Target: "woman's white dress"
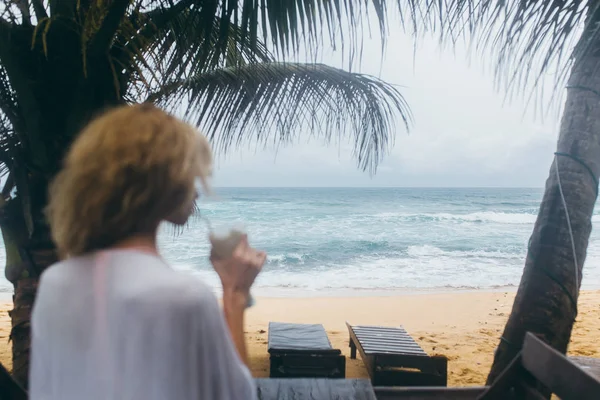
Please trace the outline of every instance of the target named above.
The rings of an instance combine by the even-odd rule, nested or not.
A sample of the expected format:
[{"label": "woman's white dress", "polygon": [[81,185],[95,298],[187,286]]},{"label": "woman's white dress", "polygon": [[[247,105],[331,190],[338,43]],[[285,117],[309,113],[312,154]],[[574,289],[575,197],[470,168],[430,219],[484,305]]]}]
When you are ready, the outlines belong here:
[{"label": "woman's white dress", "polygon": [[210,288],[193,277],[174,271],[159,257],[136,250],[109,250],[60,262],[47,269],[42,275],[32,316],[32,348],[30,374],[30,400],[37,400],[200,400],[252,400],[257,396],[251,375],[238,356],[216,298]]}]

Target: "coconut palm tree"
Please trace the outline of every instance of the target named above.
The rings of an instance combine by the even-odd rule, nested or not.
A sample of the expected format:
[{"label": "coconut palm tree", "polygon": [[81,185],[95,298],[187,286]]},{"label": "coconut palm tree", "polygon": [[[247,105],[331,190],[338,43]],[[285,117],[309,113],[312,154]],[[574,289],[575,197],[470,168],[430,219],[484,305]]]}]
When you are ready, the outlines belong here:
[{"label": "coconut palm tree", "polygon": [[[317,64],[290,62],[299,51],[314,52],[325,42],[345,38],[349,57],[360,49],[357,33],[362,30],[360,22],[365,3],[319,1],[151,0],[4,0],[0,8],[0,170],[4,177],[0,207],[0,220],[7,256],[6,276],[15,285],[14,308],[12,312],[13,374],[17,381],[26,386],[29,355],[29,320],[39,274],[57,258],[43,214],[48,183],[59,168],[63,154],[81,127],[95,115],[107,108],[122,103],[152,101],[193,121],[207,133],[217,151],[225,152],[233,146],[253,141],[260,145],[288,143],[307,131],[328,141],[337,133],[350,137],[355,143],[354,154],[360,168],[372,172],[391,143],[399,125],[408,125],[410,116],[406,103],[396,88],[376,78]],[[382,15],[381,34],[385,33],[385,19]],[[372,0],[377,9],[381,11],[381,2]]]},{"label": "coconut palm tree", "polygon": [[566,352],[577,311],[577,303],[588,242],[591,230],[591,219],[598,192],[598,177],[600,173],[600,7],[598,0],[531,1],[527,0],[494,1],[490,0],[449,0],[441,2],[422,1],[424,26],[436,29],[446,38],[453,40],[466,36],[471,38],[476,48],[486,54],[489,49],[496,58],[496,78],[510,92],[514,90],[530,94],[543,87],[544,75],[551,75],[555,81],[555,93],[561,94],[565,83],[566,94],[556,154],[551,166],[539,212],[530,241],[522,277],[509,319],[501,338],[488,379],[490,384],[518,353],[527,331],[535,333],[561,352]]}]

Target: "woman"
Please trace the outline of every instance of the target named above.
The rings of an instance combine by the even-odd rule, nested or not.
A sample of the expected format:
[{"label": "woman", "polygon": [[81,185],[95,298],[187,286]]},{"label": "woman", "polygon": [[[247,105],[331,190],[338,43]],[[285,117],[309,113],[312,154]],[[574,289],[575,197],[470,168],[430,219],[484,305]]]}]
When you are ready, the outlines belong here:
[{"label": "woman", "polygon": [[157,231],[162,221],[184,225],[192,213],[197,195],[195,182],[199,179],[205,187],[211,171],[212,157],[208,141],[190,126],[149,104],[118,107],[95,120],[82,132],[67,155],[63,169],[52,182],[47,213],[53,238],[64,260],[48,268],[42,275],[32,318],[32,352],[30,379],[30,398],[34,400],[129,399],[133,400],[198,399],[214,400],[253,399],[256,395],[248,368],[243,333],[243,319],[250,288],[265,261],[266,254],[252,249],[245,238],[229,259],[210,259],[223,284],[223,311],[209,288],[196,280],[173,271],[161,257],[156,245]]}]

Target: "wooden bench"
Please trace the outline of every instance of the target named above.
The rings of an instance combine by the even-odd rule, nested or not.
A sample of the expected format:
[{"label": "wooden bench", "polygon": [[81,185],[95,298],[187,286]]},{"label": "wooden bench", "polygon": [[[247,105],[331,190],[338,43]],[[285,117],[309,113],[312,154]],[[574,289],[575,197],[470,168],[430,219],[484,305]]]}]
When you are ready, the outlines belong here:
[{"label": "wooden bench", "polygon": [[372,387],[370,381],[366,379],[257,379],[256,380],[257,391],[259,400],[369,400],[377,400]]},{"label": "wooden bench", "polygon": [[354,359],[358,350],[371,378],[373,386],[447,386],[447,358],[443,356],[429,356],[403,328],[382,327],[374,326],[353,326],[347,323],[350,337],[351,358]]},{"label": "wooden bench", "polygon": [[375,387],[374,389],[377,400],[476,400],[488,387]]},{"label": "wooden bench", "polygon": [[345,378],[345,359],[340,350],[332,347],[324,327],[319,324],[297,324],[270,322],[268,336],[268,351],[270,355],[270,377],[275,378]]},{"label": "wooden bench", "polygon": [[600,379],[600,358],[591,357],[575,356],[571,356],[567,358],[580,367],[584,371],[598,379]]},{"label": "wooden bench", "polygon": [[478,399],[483,400],[518,399],[522,398],[535,399],[546,399],[548,394],[556,394],[561,400],[600,400],[600,380],[572,361],[548,345],[531,333],[526,333],[522,350],[519,354],[488,389]]}]

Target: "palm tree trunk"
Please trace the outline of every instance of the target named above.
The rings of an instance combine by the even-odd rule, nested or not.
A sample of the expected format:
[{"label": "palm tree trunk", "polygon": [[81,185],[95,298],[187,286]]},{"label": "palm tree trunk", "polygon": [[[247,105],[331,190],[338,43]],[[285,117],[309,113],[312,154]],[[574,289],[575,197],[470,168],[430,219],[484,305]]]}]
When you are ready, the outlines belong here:
[{"label": "palm tree trunk", "polygon": [[30,319],[32,308],[34,303],[38,280],[37,278],[25,278],[17,281],[15,287],[15,292],[13,296],[13,309],[9,312],[12,322],[12,326],[10,338],[12,342],[13,364],[12,376],[23,387],[28,388],[28,374],[30,355]]},{"label": "palm tree trunk", "polygon": [[[35,271],[34,273],[28,272],[22,275],[27,277],[23,277],[17,280],[14,285],[15,291],[13,297],[14,308],[10,313],[12,324],[11,334],[13,358],[13,370],[12,374],[14,379],[25,388],[28,388],[28,378],[30,354],[30,324],[31,312],[34,304],[39,278],[39,269],[46,267],[57,261],[56,252],[54,246],[48,246],[36,240],[31,240],[28,247],[24,249],[26,259],[22,264],[22,271]],[[48,237],[48,242],[51,242]]]},{"label": "palm tree trunk", "polygon": [[[552,163],[543,198],[531,238],[521,281],[511,313],[495,356],[493,365],[487,380],[488,384],[492,383],[520,350],[526,332],[533,332],[562,353],[566,353],[577,311],[577,301],[591,228],[591,220],[597,196],[598,185],[597,178],[600,173],[600,53],[600,39],[595,38],[591,50],[575,62],[569,80],[567,95],[557,148],[557,155]],[[564,195],[563,202],[559,181]],[[571,225],[569,230],[568,219]]]},{"label": "palm tree trunk", "polygon": [[8,280],[14,285],[13,308],[10,312],[12,323],[10,339],[12,343],[13,361],[12,376],[24,388],[28,387],[29,354],[30,350],[30,318],[38,283],[39,275],[44,268],[57,260],[55,248],[50,238],[49,232],[43,225],[38,228],[33,236],[29,237],[19,201],[11,200],[3,203],[0,214],[0,227],[2,231],[7,257],[5,273]]}]

